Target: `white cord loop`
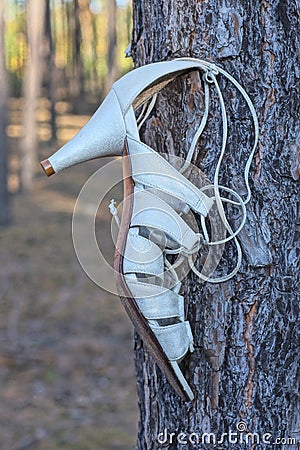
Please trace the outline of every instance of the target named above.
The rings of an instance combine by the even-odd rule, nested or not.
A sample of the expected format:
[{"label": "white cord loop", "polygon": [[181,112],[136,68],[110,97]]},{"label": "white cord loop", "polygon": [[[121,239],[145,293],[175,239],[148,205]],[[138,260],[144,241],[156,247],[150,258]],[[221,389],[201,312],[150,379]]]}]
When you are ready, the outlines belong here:
[{"label": "white cord loop", "polygon": [[[193,140],[189,150],[187,160],[180,171],[184,171],[191,160],[194,154],[196,146],[207,122],[209,107],[209,85],[214,86],[218,96],[221,111],[222,121],[222,142],[220,154],[215,171],[213,184],[205,186],[200,189],[202,191],[213,189],[215,202],[219,216],[228,233],[227,237],[221,240],[215,241],[210,241],[206,227],[205,218],[201,216],[201,223],[203,231],[204,240],[204,244],[211,246],[221,245],[233,241],[236,247],[237,253],[237,260],[234,269],[228,274],[222,277],[213,278],[204,275],[196,269],[195,264],[191,255],[187,256],[191,268],[196,275],[204,281],[208,281],[211,283],[220,283],[228,280],[235,276],[239,269],[242,261],[242,254],[241,247],[237,239],[238,235],[242,229],[246,221],[247,216],[246,205],[249,201],[251,197],[251,192],[249,184],[249,173],[251,164],[258,141],[259,134],[258,127],[258,121],[254,107],[246,92],[236,80],[224,70],[211,64],[205,71],[202,78],[204,83],[205,104],[205,108],[202,120]],[[236,87],[243,97],[250,111],[254,126],[254,143],[250,154],[247,160],[244,171],[244,179],[247,191],[247,196],[245,200],[234,190],[225,186],[219,185],[219,173],[226,149],[228,130],[228,126],[226,109],[222,93],[216,78],[219,73],[223,74]],[[223,203],[228,203],[240,207],[242,211],[242,220],[236,231],[233,231],[228,221],[224,210]],[[224,191],[235,198],[235,201],[221,195],[220,190]]]},{"label": "white cord loop", "polygon": [[[249,184],[249,173],[251,164],[258,142],[259,134],[258,119],[253,105],[247,93],[235,79],[223,69],[205,61],[199,60],[199,68],[203,71],[202,79],[204,84],[204,113],[200,124],[195,134],[189,149],[186,159],[179,172],[182,173],[187,169],[193,158],[199,140],[207,124],[209,114],[210,100],[210,89],[214,88],[218,96],[222,120],[222,143],[219,158],[216,166],[213,183],[202,187],[199,191],[213,190],[213,198],[219,216],[227,232],[227,236],[221,240],[211,241],[209,237],[204,217],[201,215],[201,222],[203,234],[199,234],[199,241],[192,250],[188,251],[183,247],[173,250],[165,249],[165,255],[172,255],[179,254],[179,257],[173,265],[165,258],[167,268],[174,278],[174,280],[178,280],[175,270],[186,258],[192,270],[201,280],[213,283],[220,283],[228,280],[235,276],[239,269],[242,261],[242,250],[237,238],[245,224],[247,217],[246,205],[250,200],[251,196],[251,192]],[[253,121],[254,129],[254,142],[244,170],[244,178],[247,194],[245,200],[234,190],[230,188],[219,184],[219,175],[221,166],[225,153],[227,144],[228,128],[227,114],[225,104],[221,90],[216,77],[221,74],[224,75],[236,88],[240,93],[244,99],[249,109]],[[210,246],[223,245],[231,241],[234,243],[237,251],[237,260],[234,269],[228,274],[221,277],[213,278],[204,275],[196,269],[193,259],[193,255],[198,252],[203,245]],[[242,216],[241,223],[234,232],[227,219],[223,204],[225,203],[240,207]],[[141,113],[137,120],[139,130],[149,116],[156,102],[157,94],[155,94],[148,103],[144,104]],[[234,200],[221,194],[220,191],[223,191],[235,199]],[[194,59],[186,58],[180,58],[184,60],[196,61]]]}]

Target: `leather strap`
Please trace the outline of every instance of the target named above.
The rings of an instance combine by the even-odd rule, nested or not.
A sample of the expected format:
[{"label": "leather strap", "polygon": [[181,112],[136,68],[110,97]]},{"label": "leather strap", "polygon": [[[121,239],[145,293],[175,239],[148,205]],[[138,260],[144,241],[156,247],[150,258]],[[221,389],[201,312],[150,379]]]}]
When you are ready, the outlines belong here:
[{"label": "leather strap", "polygon": [[184,202],[171,195],[166,193],[161,190],[160,190],[153,188],[148,188],[147,190],[155,195],[168,204],[178,213],[184,214],[188,214],[190,210],[189,206]]},{"label": "leather strap", "polygon": [[163,280],[164,267],[164,263],[162,251],[156,244],[145,238],[138,235],[138,229],[130,229],[129,231],[124,254],[123,266],[124,274],[133,273],[137,273],[156,276]]},{"label": "leather strap", "polygon": [[182,322],[166,326],[157,326],[150,324],[150,326],[167,356],[171,361],[178,361],[182,359],[188,351],[192,342],[192,335],[190,325],[188,321]]},{"label": "leather strap", "polygon": [[139,140],[140,139],[137,125],[136,118],[133,107],[131,105],[124,116],[124,121],[126,129],[126,133],[127,137],[130,137],[134,139]]},{"label": "leather strap", "polygon": [[[113,84],[112,89],[115,91],[120,103],[123,114],[125,113],[131,104],[135,101],[135,107],[138,107],[153,95],[175,78],[184,72],[199,68],[205,70],[215,66],[208,62],[196,59],[192,60],[175,59],[177,60],[154,63],[136,69],[128,74],[125,75]],[[138,97],[143,91],[143,94],[139,100]],[[156,86],[151,86],[154,82]]]},{"label": "leather strap", "polygon": [[128,136],[128,150],[131,158],[132,174],[133,179],[142,184],[156,189],[173,196],[189,205],[195,211],[206,217],[214,201],[201,191],[180,173],[160,155],[145,144]]},{"label": "leather strap", "polygon": [[171,290],[167,289],[162,290],[156,285],[135,281],[127,277],[126,282],[137,303],[139,308],[147,320],[155,320],[178,317],[182,321],[184,321],[184,298]]},{"label": "leather strap", "polygon": [[193,249],[199,239],[197,235],[173,209],[169,205],[149,191],[145,190],[134,190],[133,211],[131,222],[131,226],[140,226],[156,230],[159,230],[172,238],[173,243],[169,241],[169,245],[174,249],[182,246],[189,250]]}]

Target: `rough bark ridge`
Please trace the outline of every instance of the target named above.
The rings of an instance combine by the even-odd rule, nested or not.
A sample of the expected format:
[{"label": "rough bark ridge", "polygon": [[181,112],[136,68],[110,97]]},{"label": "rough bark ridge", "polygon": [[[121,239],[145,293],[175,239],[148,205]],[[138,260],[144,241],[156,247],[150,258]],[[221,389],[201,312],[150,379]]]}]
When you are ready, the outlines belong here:
[{"label": "rough bark ridge", "polygon": [[[251,170],[252,199],[248,207],[248,219],[240,240],[245,255],[238,277],[219,285],[201,284],[190,274],[183,287],[196,344],[196,351],[188,358],[187,376],[196,391],[196,404],[185,404],[178,398],[142,347],[141,341],[136,337],[136,361],[141,415],[137,449],[178,448],[213,448],[208,444],[184,443],[192,433],[216,433],[218,437],[230,430],[237,431],[237,422],[244,421],[249,431],[260,435],[260,443],[229,443],[227,438],[218,448],[257,449],[297,449],[297,445],[273,444],[276,438],[294,438],[300,442],[299,365],[299,330],[296,326],[299,315],[299,211],[296,206],[299,196],[300,124],[300,52],[300,16],[298,0],[272,1],[244,0],[228,1],[172,0],[159,1],[134,0],[132,55],[137,65],[184,56],[196,57],[216,62],[242,83],[254,103],[260,122],[260,142]],[[200,120],[203,103],[199,74],[194,73],[175,81],[160,94],[155,109],[144,130],[143,137],[148,144],[159,151],[184,155]],[[224,80],[220,80],[228,110],[231,134],[222,172],[222,180],[243,194],[242,171],[249,150],[250,122],[242,99]],[[205,134],[198,149],[196,162],[211,180],[219,152],[220,129],[215,119],[212,132]],[[166,429],[176,434],[164,444],[158,444],[157,436]],[[265,433],[272,434],[271,445],[261,441]],[[218,119],[217,101],[212,98],[212,110]]]}]

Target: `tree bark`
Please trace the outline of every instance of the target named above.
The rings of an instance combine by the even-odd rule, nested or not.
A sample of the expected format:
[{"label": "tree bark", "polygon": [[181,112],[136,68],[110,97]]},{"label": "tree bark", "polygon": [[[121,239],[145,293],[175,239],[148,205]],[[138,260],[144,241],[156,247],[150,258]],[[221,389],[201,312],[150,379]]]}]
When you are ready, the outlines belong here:
[{"label": "tree bark", "polygon": [[10,220],[9,205],[8,180],[8,141],[6,132],[8,108],[8,98],[9,86],[5,63],[4,31],[4,17],[5,5],[3,0],[0,3],[0,83],[1,87],[0,92],[0,140],[1,144],[0,151],[0,225],[3,226],[8,225]]},{"label": "tree bark", "polygon": [[[299,44],[300,14],[298,0],[268,1],[248,0],[224,1],[166,0],[162,2],[135,0],[133,4],[133,26],[132,53],[136,66],[183,56],[189,56],[213,61],[229,72],[243,85],[253,102],[259,118],[260,140],[250,174],[252,199],[248,205],[248,220],[240,237],[243,253],[243,263],[237,276],[228,282],[216,285],[206,283],[202,284],[190,273],[182,288],[188,307],[188,317],[194,334],[196,349],[186,360],[186,375],[196,393],[195,404],[183,403],[174,392],[145,350],[141,341],[136,335],[136,361],[140,415],[137,449],[186,448],[213,448],[206,441],[201,445],[202,433],[214,433],[220,441],[222,433],[237,432],[237,423],[244,422],[251,433],[259,433],[260,443],[256,439],[230,444],[228,435],[218,448],[257,449],[296,449],[300,440],[299,387],[299,329],[296,325],[299,318],[299,215],[296,204],[299,200],[300,152],[300,61]],[[159,95],[154,112],[146,124],[143,140],[158,151],[184,156],[200,121],[203,102],[199,73],[194,72],[172,83]],[[219,80],[229,113],[229,125],[232,131],[222,169],[221,181],[243,193],[242,169],[250,150],[251,124],[238,94],[220,76]],[[211,180],[219,153],[220,129],[215,127],[213,135],[205,132],[195,162]],[[295,439],[288,448],[285,443],[274,444],[276,438]],[[216,99],[212,99],[212,117],[219,115]],[[271,445],[262,441],[265,433],[271,433]],[[160,435],[165,430],[173,435],[163,444],[164,436]],[[199,434],[201,446],[195,444],[197,437],[191,433]]]},{"label": "tree bark", "polygon": [[42,81],[42,72],[41,68],[42,56],[42,41],[44,28],[45,8],[46,5],[45,0],[28,0],[27,5],[27,29],[29,52],[25,73],[24,86],[24,114],[23,123],[24,133],[21,145],[22,149],[21,176],[21,185],[23,190],[28,190],[32,189],[34,170],[36,161],[37,143],[37,128],[36,109]]}]

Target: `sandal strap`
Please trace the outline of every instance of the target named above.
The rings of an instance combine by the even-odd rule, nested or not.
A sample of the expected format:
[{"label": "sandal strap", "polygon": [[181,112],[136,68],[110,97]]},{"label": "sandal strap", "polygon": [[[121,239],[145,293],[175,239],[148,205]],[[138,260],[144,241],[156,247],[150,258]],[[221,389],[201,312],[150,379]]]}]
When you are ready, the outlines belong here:
[{"label": "sandal strap", "polygon": [[[140,106],[152,96],[159,91],[166,85],[178,76],[182,72],[196,68],[202,68],[203,71],[215,66],[212,63],[194,59],[193,61],[189,60],[177,59],[177,60],[154,63],[136,69],[125,75],[114,83],[112,88],[116,93],[123,113],[125,113],[133,102],[136,108]],[[139,96],[144,90],[144,95]],[[151,86],[154,82],[156,86]]]},{"label": "sandal strap", "polygon": [[171,207],[178,213],[184,214],[188,214],[190,210],[189,206],[184,202],[175,197],[160,190],[153,188],[148,188],[147,190],[155,195],[165,202]]},{"label": "sandal strap", "polygon": [[138,140],[140,139],[137,124],[137,120],[132,106],[131,105],[128,109],[128,110],[124,116],[124,122],[126,130],[126,135]]},{"label": "sandal strap", "polygon": [[154,243],[138,234],[138,229],[131,228],[129,231],[124,254],[123,265],[124,274],[134,273],[153,275],[158,277],[163,280],[164,264],[163,255],[161,249]]},{"label": "sandal strap", "polygon": [[180,361],[185,355],[188,351],[192,345],[193,340],[190,325],[188,321],[182,322],[166,326],[160,326],[154,325],[150,323],[150,327],[156,336],[160,344],[170,361]]},{"label": "sandal strap", "polygon": [[133,212],[131,222],[131,226],[139,226],[161,231],[172,238],[173,242],[169,240],[168,245],[174,249],[183,246],[189,250],[193,248],[199,240],[198,236],[174,210],[165,202],[147,190],[135,190],[133,204]]},{"label": "sandal strap", "polygon": [[171,290],[167,289],[155,289],[159,286],[156,285],[138,282],[126,277],[126,282],[130,290],[133,295],[140,310],[146,319],[153,320],[165,319],[178,317],[182,321],[184,321],[184,298]]},{"label": "sandal strap", "polygon": [[[214,201],[201,191],[192,183],[180,173],[166,160],[160,155],[145,144],[130,137],[127,138],[129,152],[131,157],[132,172],[132,176],[134,180],[146,186],[151,187],[173,196],[189,205],[194,211],[206,217]],[[152,170],[148,168],[153,168]]]}]

